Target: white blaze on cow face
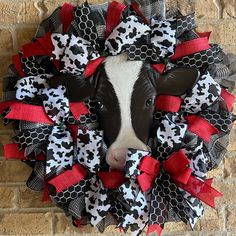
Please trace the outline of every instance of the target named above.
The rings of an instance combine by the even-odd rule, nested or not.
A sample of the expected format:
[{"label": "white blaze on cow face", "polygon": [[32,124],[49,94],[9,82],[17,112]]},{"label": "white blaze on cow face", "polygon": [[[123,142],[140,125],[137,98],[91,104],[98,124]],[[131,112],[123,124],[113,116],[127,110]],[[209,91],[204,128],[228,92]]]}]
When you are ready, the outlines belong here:
[{"label": "white blaze on cow face", "polygon": [[107,57],[105,64],[105,70],[107,74],[109,81],[112,85],[118,99],[120,110],[121,122],[121,126],[118,135],[115,140],[111,145],[108,150],[107,154],[106,159],[111,168],[120,169],[124,168],[126,158],[126,154],[129,148],[133,148],[143,150],[148,150],[148,148],[136,135],[132,125],[131,108],[131,99],[135,83],[139,79],[139,74],[143,65],[143,61],[127,61],[127,54],[120,54],[122,55]]}]

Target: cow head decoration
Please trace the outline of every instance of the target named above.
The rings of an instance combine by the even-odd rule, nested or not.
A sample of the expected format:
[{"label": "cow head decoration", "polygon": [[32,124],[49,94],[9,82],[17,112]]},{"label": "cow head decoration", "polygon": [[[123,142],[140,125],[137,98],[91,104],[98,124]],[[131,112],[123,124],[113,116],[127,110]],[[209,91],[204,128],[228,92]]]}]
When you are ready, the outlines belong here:
[{"label": "cow head decoration", "polygon": [[93,75],[87,79],[74,75],[64,75],[56,76],[51,79],[50,84],[53,88],[59,85],[66,85],[70,101],[82,101],[89,97],[95,98],[97,105],[97,112],[99,119],[100,128],[104,131],[104,139],[108,147],[108,151],[106,155],[106,160],[112,169],[124,169],[126,155],[128,148],[132,148],[149,151],[150,149],[147,144],[155,108],[155,96],[162,94],[177,95],[179,96],[185,93],[192,87],[200,75],[197,69],[182,67],[174,68],[162,74],[160,74],[152,68],[151,64],[140,61],[128,61],[125,53],[115,56],[108,56]]}]

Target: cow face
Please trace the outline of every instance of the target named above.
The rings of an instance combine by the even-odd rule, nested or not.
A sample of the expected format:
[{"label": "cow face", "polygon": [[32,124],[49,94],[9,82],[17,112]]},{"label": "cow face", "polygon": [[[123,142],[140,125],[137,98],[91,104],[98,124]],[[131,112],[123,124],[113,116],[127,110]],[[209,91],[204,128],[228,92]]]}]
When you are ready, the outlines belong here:
[{"label": "cow face", "polygon": [[156,95],[156,90],[148,76],[148,71],[145,67],[143,62],[139,61],[127,61],[126,53],[121,55],[112,57],[108,57],[97,73],[98,80],[99,80],[95,95],[98,105],[98,115],[100,119],[100,123],[101,127],[104,131],[104,138],[109,148],[106,157],[107,163],[114,168],[121,169],[124,167],[126,154],[128,148],[132,148],[144,150],[148,150],[148,146],[146,145],[154,111],[154,103]]},{"label": "cow face", "polygon": [[106,159],[107,163],[114,169],[123,169],[126,159],[126,155],[128,148],[132,148],[146,151],[150,149],[147,144],[149,133],[152,123],[152,119],[154,110],[155,98],[157,94],[165,94],[180,95],[184,93],[187,89],[191,88],[198,77],[198,71],[193,69],[179,68],[172,70],[166,74],[160,75],[148,64],[141,61],[128,61],[125,53],[120,55],[108,57],[93,76],[89,80],[85,80],[71,76],[60,76],[51,81],[51,86],[55,87],[60,84],[66,85],[68,91],[68,95],[71,101],[80,101],[88,97],[94,97],[97,103],[97,110],[101,129],[104,131],[104,138],[108,148]]}]

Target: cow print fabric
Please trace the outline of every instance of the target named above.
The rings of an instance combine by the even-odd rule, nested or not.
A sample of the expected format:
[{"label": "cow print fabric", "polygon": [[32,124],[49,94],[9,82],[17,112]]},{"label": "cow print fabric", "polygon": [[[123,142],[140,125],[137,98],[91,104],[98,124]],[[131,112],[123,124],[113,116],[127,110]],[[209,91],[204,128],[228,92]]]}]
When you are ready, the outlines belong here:
[{"label": "cow print fabric", "polygon": [[78,129],[77,142],[77,154],[78,162],[83,165],[89,169],[91,173],[97,173],[100,169],[100,164],[103,158],[104,158],[103,153],[103,132],[101,131],[93,131],[93,130],[86,132],[85,130],[81,129],[79,131]]},{"label": "cow print fabric", "polygon": [[52,75],[45,74],[43,75],[32,76],[21,78],[23,79],[18,80],[15,86],[16,88],[16,98],[19,100],[21,100],[33,98],[36,96],[38,96],[42,95],[42,93],[43,89],[48,88],[48,80],[51,76]]},{"label": "cow print fabric", "polygon": [[175,38],[176,32],[176,28],[175,23],[176,19],[171,19],[165,20],[160,21],[152,19],[151,22],[151,27],[152,31],[151,36],[151,43],[157,50],[159,57],[164,58],[173,55],[175,47],[176,41],[176,36]]},{"label": "cow print fabric", "polygon": [[63,34],[54,33],[51,37],[53,45],[54,45],[54,50],[52,54],[53,59],[58,60],[60,60],[62,65],[61,64],[62,70],[61,68],[60,72],[66,74],[69,72],[72,74],[75,74],[82,75],[84,71],[89,60],[96,59],[99,55],[94,51],[90,42],[80,37],[77,37],[72,34],[71,35],[67,34],[63,35]]},{"label": "cow print fabric", "polygon": [[[89,224],[96,227],[101,233],[109,224],[114,224],[125,232],[131,231],[132,235],[140,235],[147,225],[150,230],[155,224],[162,229],[167,221],[181,220],[193,227],[204,212],[203,205],[201,201],[190,193],[179,187],[173,176],[163,168],[163,162],[167,161],[172,153],[182,149],[189,161],[189,166],[192,170],[191,177],[204,181],[207,177],[207,172],[218,166],[225,153],[233,118],[222,96],[223,86],[216,82],[214,76],[221,77],[216,80],[221,83],[231,72],[225,58],[222,63],[222,50],[218,45],[212,44],[208,50],[202,51],[173,60],[176,45],[199,37],[195,30],[196,24],[194,14],[183,16],[178,11],[169,11],[163,20],[164,13],[156,15],[155,2],[145,1],[141,7],[146,20],[131,6],[127,6],[121,14],[121,18],[109,36],[105,39],[107,5],[91,6],[87,2],[74,8],[73,13],[74,18],[66,32],[61,19],[62,9],[58,8],[52,15],[40,25],[36,37],[44,37],[39,40],[35,37],[34,42],[42,42],[46,33],[51,36],[46,43],[54,48],[46,55],[24,55],[26,52],[19,52],[19,64],[11,65],[4,90],[4,100],[18,100],[18,103],[23,103],[42,108],[44,115],[52,120],[51,124],[11,119],[6,118],[12,111],[10,105],[2,110],[2,115],[6,124],[12,121],[16,132],[14,140],[23,151],[25,158],[24,162],[32,167],[33,171],[26,185],[33,190],[40,191],[46,187],[52,200],[71,217],[74,223]],[[68,96],[69,92],[63,85],[53,88],[49,86],[51,78],[60,75],[72,74],[84,78],[88,63],[93,62],[101,56],[115,56],[122,53],[127,54],[128,60],[137,60],[146,63],[164,63],[166,72],[171,68],[182,66],[196,68],[200,71],[201,76],[190,89],[181,95],[182,103],[180,109],[176,112],[169,112],[158,109],[154,111],[152,124],[148,143],[150,150],[146,151],[132,148],[128,149],[124,171],[124,179],[116,189],[109,189],[100,174],[109,172],[109,166],[106,161],[107,148],[99,122],[98,106],[96,98],[87,96],[82,102],[88,107],[88,112],[75,118],[71,110],[71,105]],[[217,129],[219,133],[211,136],[211,141],[207,143],[195,134],[189,131],[185,117],[190,114],[198,115]],[[144,172],[139,169],[141,161],[148,156],[160,162],[160,170],[152,178],[152,188],[147,191],[143,192],[138,179]],[[49,185],[51,180],[72,169],[77,164],[84,170],[85,176],[79,181],[73,182],[73,178],[69,178],[65,188],[57,192],[55,186]],[[216,64],[220,62],[224,69],[219,70]],[[98,79],[91,76],[87,82]]]},{"label": "cow print fabric", "polygon": [[112,32],[106,40],[105,43],[105,47],[109,52],[112,56],[117,55],[124,51],[129,45],[136,44],[139,42],[142,42],[145,38],[150,32],[151,28],[142,21],[139,17],[131,15],[123,20]]},{"label": "cow print fabric", "polygon": [[211,75],[207,71],[205,74],[200,77],[196,84],[185,98],[182,107],[186,112],[192,113],[196,113],[201,111],[212,105],[219,97],[221,92],[221,88],[219,84],[215,82]]}]

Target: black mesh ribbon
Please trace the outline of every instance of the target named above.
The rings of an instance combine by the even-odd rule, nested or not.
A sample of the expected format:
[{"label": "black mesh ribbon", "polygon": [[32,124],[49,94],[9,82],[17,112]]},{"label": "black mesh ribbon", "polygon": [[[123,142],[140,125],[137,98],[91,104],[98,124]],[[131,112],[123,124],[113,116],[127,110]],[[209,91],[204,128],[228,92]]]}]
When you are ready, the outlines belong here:
[{"label": "black mesh ribbon", "polygon": [[192,13],[192,14],[185,16],[183,16],[177,19],[177,29],[176,36],[177,38],[183,34],[185,32],[191,31],[192,30],[198,26],[196,26],[195,17],[195,13]]},{"label": "black mesh ribbon", "polygon": [[219,63],[221,60],[220,56],[219,58],[219,53],[221,50],[221,48],[217,45],[213,45],[211,48],[203,51],[198,52],[194,54],[182,57],[182,58],[177,60],[176,63],[178,65],[182,65],[191,67],[202,68],[207,67],[215,63]]},{"label": "black mesh ribbon", "polygon": [[99,39],[95,25],[93,19],[91,10],[89,4],[86,2],[80,6],[77,7],[75,11],[75,21],[82,37],[86,40],[90,42],[96,49],[99,49]]}]

